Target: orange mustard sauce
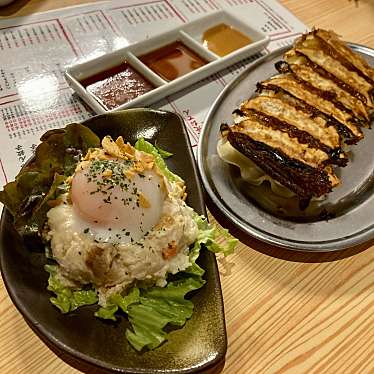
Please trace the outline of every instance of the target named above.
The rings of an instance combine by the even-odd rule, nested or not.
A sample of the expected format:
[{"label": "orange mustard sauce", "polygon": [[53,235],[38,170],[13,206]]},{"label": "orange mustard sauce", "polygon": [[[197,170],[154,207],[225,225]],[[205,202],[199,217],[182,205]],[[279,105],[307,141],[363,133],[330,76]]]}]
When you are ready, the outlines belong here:
[{"label": "orange mustard sauce", "polygon": [[167,81],[171,81],[192,71],[199,68],[207,63],[206,61],[182,43],[177,41],[139,57],[141,61],[162,78]]},{"label": "orange mustard sauce", "polygon": [[204,32],[202,38],[204,46],[216,54],[222,57],[253,42],[250,38],[234,28],[225,24],[220,24],[210,28]]}]

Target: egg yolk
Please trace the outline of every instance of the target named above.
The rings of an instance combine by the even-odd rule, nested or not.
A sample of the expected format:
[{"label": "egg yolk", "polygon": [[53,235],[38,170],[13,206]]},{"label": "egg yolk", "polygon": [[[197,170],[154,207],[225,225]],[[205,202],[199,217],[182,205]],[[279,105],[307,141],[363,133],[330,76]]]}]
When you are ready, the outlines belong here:
[{"label": "egg yolk", "polygon": [[93,234],[97,240],[102,241],[127,243],[139,240],[159,222],[162,212],[163,204],[166,196],[163,179],[153,169],[140,172],[127,173],[133,164],[125,160],[94,160],[86,168],[75,173],[72,180],[71,189],[71,197],[74,211],[79,218],[80,224],[84,231]]}]

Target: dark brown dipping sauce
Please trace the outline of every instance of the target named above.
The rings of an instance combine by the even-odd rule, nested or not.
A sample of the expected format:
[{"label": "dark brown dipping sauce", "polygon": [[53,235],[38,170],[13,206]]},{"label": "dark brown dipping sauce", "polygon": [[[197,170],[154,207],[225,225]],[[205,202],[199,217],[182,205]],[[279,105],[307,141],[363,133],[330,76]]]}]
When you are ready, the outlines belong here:
[{"label": "dark brown dipping sauce", "polygon": [[208,63],[197,54],[182,43],[178,41],[176,41],[140,57],[140,60],[152,70],[165,80],[170,81],[193,71]]},{"label": "dark brown dipping sauce", "polygon": [[113,109],[138,97],[156,88],[145,78],[126,62],[125,63],[85,79],[81,83],[87,90],[89,92],[94,95],[109,109]]}]

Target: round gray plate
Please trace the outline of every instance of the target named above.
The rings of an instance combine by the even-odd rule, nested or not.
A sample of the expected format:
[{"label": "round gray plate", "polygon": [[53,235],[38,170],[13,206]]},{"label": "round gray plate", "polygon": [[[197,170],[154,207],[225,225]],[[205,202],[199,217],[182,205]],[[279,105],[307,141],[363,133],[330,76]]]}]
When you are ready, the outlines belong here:
[{"label": "round gray plate", "polygon": [[[245,232],[263,241],[280,246],[297,250],[322,251],[329,251],[338,250],[362,243],[374,237],[374,130],[364,130],[365,138],[356,145],[350,147],[350,161],[346,167],[337,169],[337,174],[341,180],[341,185],[329,194],[324,204],[336,217],[331,219],[304,223],[279,218],[267,212],[251,202],[237,182],[235,175],[235,167],[225,164],[218,156],[216,149],[219,133],[220,123],[232,123],[232,112],[245,99],[251,96],[255,92],[257,82],[268,78],[276,73],[274,63],[282,59],[282,55],[290,47],[286,47],[276,51],[253,64],[229,84],[215,101],[206,118],[198,149],[198,165],[205,188],[213,201],[228,219]],[[364,56],[370,65],[374,66],[374,50],[354,44],[349,44],[353,50]]]}]

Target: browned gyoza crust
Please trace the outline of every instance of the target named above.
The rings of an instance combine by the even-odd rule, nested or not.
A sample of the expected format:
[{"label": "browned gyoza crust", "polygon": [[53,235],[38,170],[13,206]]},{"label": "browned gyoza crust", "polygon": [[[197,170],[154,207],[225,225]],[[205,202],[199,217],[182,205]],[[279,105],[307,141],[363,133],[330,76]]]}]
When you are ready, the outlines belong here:
[{"label": "browned gyoza crust", "polygon": [[313,34],[318,37],[326,43],[333,50],[335,54],[343,63],[349,70],[355,71],[360,75],[364,77],[369,79],[372,85],[374,85],[374,69],[368,65],[365,59],[363,59],[360,55],[355,53],[348,47],[343,43],[340,42],[338,35],[331,31],[327,31],[322,29],[313,30]]},{"label": "browned gyoza crust", "polygon": [[355,144],[360,139],[355,137],[353,133],[349,129],[349,128],[339,122],[331,116],[327,115],[319,110],[319,109],[298,98],[294,96],[290,93],[284,90],[280,87],[272,84],[267,81],[263,82],[258,82],[256,92],[261,93],[259,94],[265,93],[272,96],[282,98],[285,102],[289,103],[293,106],[298,110],[302,111],[319,123],[320,122],[324,123],[327,126],[331,126],[335,128],[339,135],[340,139],[340,144],[344,142],[348,144]]},{"label": "browned gyoza crust", "polygon": [[316,108],[327,116],[331,117],[342,125],[346,127],[349,132],[353,135],[350,137],[360,140],[363,136],[362,131],[356,123],[355,118],[352,114],[345,111],[335,103],[303,82],[299,82],[293,74],[284,74],[275,76],[266,81],[262,82],[262,86],[265,87],[269,86],[278,87],[296,98],[305,102],[309,105]]},{"label": "browned gyoza crust", "polygon": [[278,129],[288,133],[292,138],[296,138],[300,143],[309,145],[309,147],[321,150],[330,157],[326,160],[321,161],[326,164],[332,163],[342,166],[346,164],[347,160],[341,148],[341,140],[338,131],[332,126],[328,126],[324,120],[319,121],[315,118],[311,118],[308,114],[287,102],[282,97],[278,97],[262,94],[262,95],[247,101],[242,104],[240,110],[247,116],[254,117],[259,121],[274,129]]},{"label": "browned gyoza crust", "polygon": [[264,143],[273,148],[281,151],[290,158],[300,161],[312,167],[319,168],[319,167],[323,168],[325,164],[329,159],[329,154],[324,150],[314,144],[310,144],[306,139],[302,137],[299,130],[295,129],[289,129],[281,123],[269,123],[261,118],[262,114],[258,112],[249,112],[245,120],[231,127],[231,132],[236,132],[248,135],[251,138],[256,141]]},{"label": "browned gyoza crust", "polygon": [[331,191],[332,185],[328,175],[325,170],[316,169],[296,160],[291,159],[281,152],[261,142],[255,141],[249,136],[243,133],[230,131],[228,135],[228,140],[232,146],[256,163],[256,164],[261,165],[261,169],[275,180],[291,190],[302,199],[309,199],[313,196],[321,196]]},{"label": "browned gyoza crust", "polygon": [[340,183],[331,165],[345,166],[348,160],[343,150],[344,143],[353,145],[363,138],[362,126],[368,126],[373,112],[374,70],[359,56],[355,54],[337,38],[335,34],[322,30],[314,30],[296,40],[293,48],[285,54],[284,61],[277,62],[276,67],[280,74],[257,84],[258,95],[243,102],[236,112],[236,124],[224,129],[223,134],[233,147],[249,158],[268,175],[292,191],[302,200],[321,196],[329,192]]},{"label": "browned gyoza crust", "polygon": [[369,117],[367,109],[364,103],[352,94],[352,91],[348,91],[342,88],[336,83],[331,75],[327,74],[317,67],[302,55],[293,50],[291,50],[284,55],[285,62],[288,64],[284,65],[279,64],[280,72],[284,72],[286,69],[294,75],[297,79],[310,85],[315,89],[321,91],[321,95],[326,97],[330,96],[334,103],[340,105],[345,111],[350,112],[361,120],[363,125],[368,126]]},{"label": "browned gyoza crust", "polygon": [[362,64],[364,71],[358,67],[361,60],[357,55],[353,59],[351,53],[346,53],[347,47],[336,38],[328,37],[328,32],[321,30],[313,30],[312,32],[304,35],[295,42],[294,50],[301,54],[333,76],[337,81],[341,81],[350,87],[359,94],[359,98],[370,108],[374,108],[373,97],[373,81],[371,77],[372,71],[367,65]]}]

